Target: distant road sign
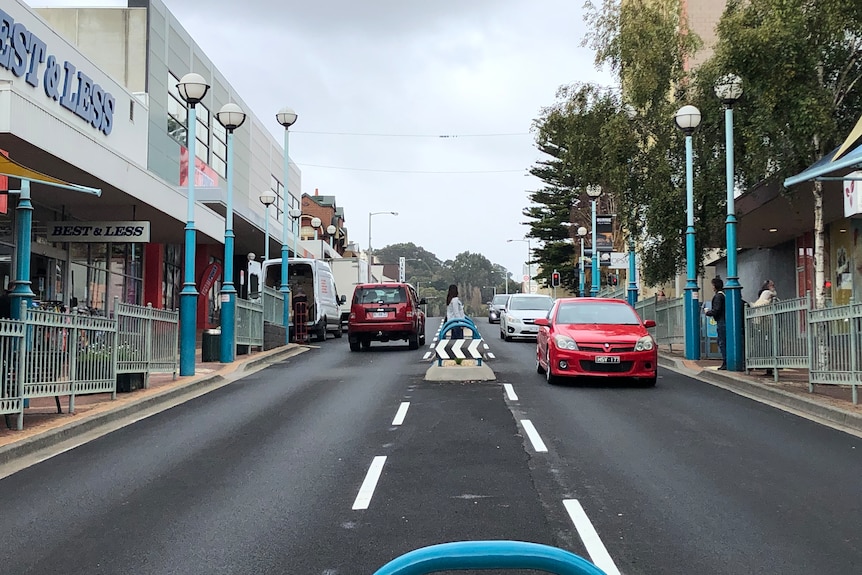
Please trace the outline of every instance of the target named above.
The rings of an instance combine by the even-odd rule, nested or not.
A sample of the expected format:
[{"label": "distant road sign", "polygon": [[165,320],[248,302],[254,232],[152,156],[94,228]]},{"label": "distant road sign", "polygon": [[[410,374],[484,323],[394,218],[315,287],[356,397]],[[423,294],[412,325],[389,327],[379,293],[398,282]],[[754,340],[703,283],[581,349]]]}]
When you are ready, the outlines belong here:
[{"label": "distant road sign", "polygon": [[524,275],[523,277],[523,281],[525,282],[529,282],[530,280],[530,276],[528,275]]}]

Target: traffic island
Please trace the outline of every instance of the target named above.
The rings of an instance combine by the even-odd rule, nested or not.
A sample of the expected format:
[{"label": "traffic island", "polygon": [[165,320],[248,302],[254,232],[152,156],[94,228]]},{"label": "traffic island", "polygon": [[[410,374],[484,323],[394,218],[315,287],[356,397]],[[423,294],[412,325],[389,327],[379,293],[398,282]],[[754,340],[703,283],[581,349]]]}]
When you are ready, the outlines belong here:
[{"label": "traffic island", "polygon": [[489,381],[496,381],[496,376],[486,362],[480,362],[476,360],[470,360],[466,359],[459,362],[456,360],[443,360],[439,365],[435,364],[428,368],[425,377],[425,381],[448,382]]}]

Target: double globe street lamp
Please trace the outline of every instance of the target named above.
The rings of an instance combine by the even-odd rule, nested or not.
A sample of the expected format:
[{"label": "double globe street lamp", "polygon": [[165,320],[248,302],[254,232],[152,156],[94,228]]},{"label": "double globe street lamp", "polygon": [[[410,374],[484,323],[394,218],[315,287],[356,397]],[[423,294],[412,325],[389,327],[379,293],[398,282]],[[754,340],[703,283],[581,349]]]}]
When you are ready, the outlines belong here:
[{"label": "double globe street lamp", "polygon": [[196,231],[195,226],[195,181],[196,105],[204,99],[209,87],[202,75],[195,73],[188,73],[182,77],[176,87],[182,99],[186,102],[188,110],[187,121],[187,182],[188,186],[187,197],[187,222],[185,230],[184,282],[180,295],[180,362],[179,371],[181,376],[195,375],[197,302],[198,294],[195,284]]},{"label": "double globe street lamp", "polygon": [[697,108],[689,104],[679,109],[674,117],[675,125],[685,134],[686,152],[686,212],[687,216],[686,239],[686,261],[687,279],[685,287],[684,307],[685,319],[685,358],[691,360],[700,359],[700,324],[696,276],[693,183],[693,164],[692,134],[699,125],[701,120],[701,114]]},{"label": "double globe street lamp", "polygon": [[224,105],[216,115],[217,120],[225,129],[227,133],[226,142],[226,173],[227,189],[225,227],[225,249],[222,287],[220,291],[221,301],[220,321],[221,325],[220,348],[220,363],[232,363],[235,358],[235,324],[237,292],[233,283],[234,273],[234,264],[235,236],[233,228],[234,213],[233,208],[233,178],[234,174],[233,157],[233,132],[245,122],[246,114],[236,103],[229,103]]}]

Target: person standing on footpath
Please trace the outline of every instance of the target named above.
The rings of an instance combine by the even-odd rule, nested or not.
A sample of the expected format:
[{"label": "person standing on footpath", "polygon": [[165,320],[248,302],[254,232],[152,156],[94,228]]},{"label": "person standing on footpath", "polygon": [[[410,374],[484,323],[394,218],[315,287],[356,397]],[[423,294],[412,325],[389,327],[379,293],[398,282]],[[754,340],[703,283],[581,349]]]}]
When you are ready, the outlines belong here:
[{"label": "person standing on footpath", "polygon": [[724,284],[721,278],[716,277],[711,280],[712,285],[715,291],[711,304],[711,308],[705,311],[706,315],[713,318],[716,322],[717,326],[717,336],[718,344],[722,359],[722,363],[718,370],[727,370],[726,357],[726,329],[725,306],[725,295],[723,290]]},{"label": "person standing on footpath", "polygon": [[[454,319],[465,319],[464,307],[458,296],[458,290],[457,285],[453,284],[449,286],[446,300],[447,304],[446,321],[450,321]],[[463,339],[463,327],[456,327],[451,329],[450,334],[450,339]]]}]

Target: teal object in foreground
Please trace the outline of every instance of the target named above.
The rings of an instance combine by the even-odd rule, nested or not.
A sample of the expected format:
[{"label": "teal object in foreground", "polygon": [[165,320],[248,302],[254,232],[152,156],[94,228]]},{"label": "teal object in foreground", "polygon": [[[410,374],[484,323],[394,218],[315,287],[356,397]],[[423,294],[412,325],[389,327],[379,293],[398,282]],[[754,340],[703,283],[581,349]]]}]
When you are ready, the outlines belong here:
[{"label": "teal object in foreground", "polygon": [[524,569],[536,570],[559,575],[607,575],[603,571],[585,559],[575,554],[555,547],[529,542],[501,540],[503,541],[467,541],[438,544],[414,550],[394,559],[376,571],[374,575],[422,575],[444,571],[459,570]]},{"label": "teal object in foreground", "polygon": [[481,335],[477,327],[471,318],[466,317],[458,319],[447,320],[440,329],[440,339],[444,339],[446,334],[453,328],[462,327],[470,328],[474,334],[473,339],[481,339]]}]

